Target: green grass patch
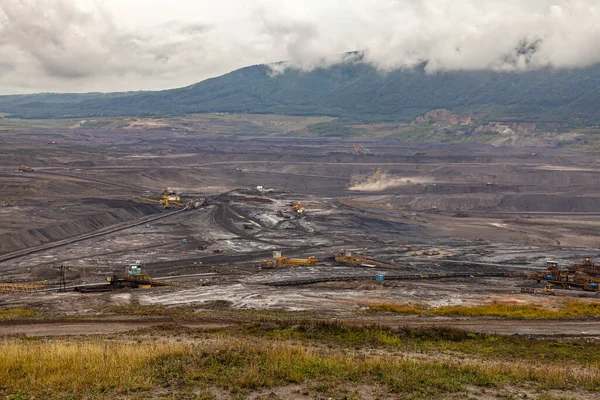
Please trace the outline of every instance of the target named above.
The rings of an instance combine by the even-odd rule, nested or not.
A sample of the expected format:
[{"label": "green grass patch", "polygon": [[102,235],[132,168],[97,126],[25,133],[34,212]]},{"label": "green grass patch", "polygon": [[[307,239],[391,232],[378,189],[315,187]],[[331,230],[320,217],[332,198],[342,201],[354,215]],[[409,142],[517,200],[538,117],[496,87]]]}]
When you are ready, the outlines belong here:
[{"label": "green grass patch", "polygon": [[23,308],[14,308],[10,309],[0,309],[0,321],[14,320],[29,319],[33,319],[41,316],[43,313],[39,310]]},{"label": "green grass patch", "polygon": [[535,305],[510,305],[499,303],[493,303],[484,305],[472,306],[446,306],[435,308],[428,308],[418,305],[407,305],[386,303],[374,304],[369,306],[369,310],[407,314],[412,314],[446,316],[487,317],[497,317],[515,319],[567,319],[600,318],[600,303],[564,302],[566,303],[559,303],[557,309],[551,309]]},{"label": "green grass patch", "polygon": [[421,124],[417,125],[413,125],[403,129],[399,132],[393,135],[393,137],[400,141],[413,142],[440,141],[438,140],[431,140],[435,135],[435,127],[425,124]]},{"label": "green grass patch", "polygon": [[488,386],[497,386],[512,381],[509,377],[462,367],[433,362],[423,362],[375,357],[358,357],[336,352],[322,352],[300,346],[271,342],[264,343],[239,341],[229,348],[223,348],[218,343],[215,350],[202,350],[178,357],[168,356],[157,359],[154,367],[160,384],[175,385],[197,382],[227,389],[233,392],[241,390],[251,390],[311,382],[325,384],[330,391],[332,387],[375,383],[386,386],[390,393],[417,395],[421,398],[431,398],[437,394],[447,392],[458,392],[464,389],[466,385]]},{"label": "green grass patch", "polygon": [[[565,362],[541,358],[537,361],[506,359],[500,354],[471,359],[456,354],[459,344],[476,343],[495,349],[517,344],[530,345],[533,341],[517,338],[508,338],[505,344],[501,338],[450,330],[395,330],[379,327],[354,327],[336,323],[311,323],[279,326],[257,325],[246,330],[242,329],[204,332],[186,338],[184,334],[194,332],[191,328],[173,337],[136,335],[135,340],[122,335],[117,341],[106,338],[81,338],[68,341],[56,339],[27,340],[13,339],[0,342],[0,395],[27,398],[113,398],[117,397],[146,398],[158,389],[167,390],[176,399],[178,393],[188,393],[198,388],[221,388],[240,398],[259,389],[296,385],[310,385],[318,391],[337,398],[342,389],[368,385],[380,387],[391,397],[427,399],[466,392],[468,387],[495,388],[537,385],[550,389],[567,390],[584,388],[591,391],[600,389],[600,373],[597,360],[586,368],[573,361]],[[570,347],[566,344],[561,353],[590,351],[599,349]],[[547,347],[541,354],[555,350],[555,342],[537,341]],[[454,351],[454,359],[447,358],[448,348]],[[380,346],[378,351],[369,351],[373,346]]]},{"label": "green grass patch", "polygon": [[354,326],[336,322],[292,321],[282,321],[278,323],[256,323],[236,328],[233,332],[272,339],[301,341],[312,344],[321,344],[345,348],[384,348],[414,352],[457,352],[487,359],[503,360],[507,361],[550,362],[600,366],[600,343],[580,341],[568,341],[564,342],[495,335],[488,335],[444,327],[422,328],[402,328],[394,329],[383,326]]},{"label": "green grass patch", "polygon": [[288,340],[306,340],[314,342],[329,343],[350,347],[354,346],[377,345],[400,345],[402,342],[402,338],[389,328],[374,326],[352,326],[336,322],[322,321],[279,321],[275,325],[271,325],[263,323],[255,323],[243,327],[244,333],[248,334]]},{"label": "green grass patch", "polygon": [[339,121],[335,120],[328,122],[324,122],[308,125],[308,130],[312,135],[324,137],[355,137],[360,136],[364,133],[362,131],[354,127],[345,124]]},{"label": "green grass patch", "polygon": [[600,344],[583,342],[569,343],[477,334],[451,329],[395,329],[377,326],[354,326],[338,322],[288,321],[258,323],[208,331],[171,325],[155,332],[147,331],[104,337],[64,339],[10,339],[0,342],[0,396],[12,398],[149,398],[159,390],[175,398],[183,398],[199,389],[211,399],[208,388],[224,389],[239,399],[259,389],[301,384],[329,397],[342,398],[348,389],[367,386],[380,387],[384,397],[429,399],[464,393],[470,388],[530,387],[534,385],[547,389],[600,391]]},{"label": "green grass patch", "polygon": [[107,313],[132,316],[157,316],[179,318],[193,317],[195,315],[195,311],[193,307],[186,306],[168,307],[161,305],[143,305],[130,304],[128,305],[115,306],[104,309]]}]

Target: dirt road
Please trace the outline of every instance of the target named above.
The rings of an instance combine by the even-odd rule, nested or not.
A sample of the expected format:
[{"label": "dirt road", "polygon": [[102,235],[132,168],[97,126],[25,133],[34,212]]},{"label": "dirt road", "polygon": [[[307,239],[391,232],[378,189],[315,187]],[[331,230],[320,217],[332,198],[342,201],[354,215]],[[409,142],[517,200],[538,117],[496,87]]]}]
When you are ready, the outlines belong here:
[{"label": "dirt road", "polygon": [[[446,327],[481,333],[505,335],[523,335],[537,337],[559,336],[564,337],[600,337],[600,322],[589,320],[564,320],[560,321],[540,320],[535,321],[492,319],[459,319],[432,317],[419,318],[415,317],[403,317],[399,318],[367,319],[361,318],[342,321],[354,325],[382,325],[397,328],[408,327],[413,328]],[[69,321],[10,321],[0,323],[0,336],[26,335],[31,337],[54,336],[71,336],[119,333],[166,324],[183,326],[194,329],[217,329],[235,325],[238,321],[179,321],[165,317],[157,318],[143,317]]]},{"label": "dirt road", "polygon": [[[410,319],[395,321],[377,321],[373,320],[372,323],[394,327],[408,327],[412,328],[429,327],[441,327],[454,328],[469,331],[489,334],[510,335],[527,335],[544,337],[545,336],[569,336],[574,337],[581,336],[600,337],[600,323],[593,321],[574,320],[566,321],[540,320],[535,321],[515,320],[491,319],[484,318],[474,319],[449,319],[427,318],[421,318],[417,319]],[[361,324],[367,324],[367,321],[361,321]]]},{"label": "dirt road", "polygon": [[[172,318],[157,318],[145,317],[141,318],[100,319],[73,321],[53,321],[49,320],[43,321],[10,321],[0,323],[0,336],[6,336],[23,335],[31,337],[62,336],[73,336],[120,333],[164,324],[173,324]],[[196,322],[192,326],[197,329],[212,329],[225,327],[232,324],[228,323],[204,322]]]}]

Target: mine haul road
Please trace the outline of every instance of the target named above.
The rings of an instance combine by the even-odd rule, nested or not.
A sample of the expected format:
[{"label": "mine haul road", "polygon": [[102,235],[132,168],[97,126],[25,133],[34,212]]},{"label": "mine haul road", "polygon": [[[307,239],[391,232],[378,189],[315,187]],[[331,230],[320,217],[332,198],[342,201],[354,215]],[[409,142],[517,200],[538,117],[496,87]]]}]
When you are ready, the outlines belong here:
[{"label": "mine haul road", "polygon": [[[444,327],[488,334],[513,335],[536,337],[600,337],[600,325],[597,321],[581,320],[515,320],[492,318],[466,318],[428,317],[418,318],[413,316],[397,318],[384,317],[380,319],[374,317],[345,320],[336,319],[336,321],[358,326],[379,325],[394,328],[419,328]],[[181,326],[197,329],[214,329],[237,325],[241,321],[218,318],[193,321],[188,320],[179,322],[175,319],[164,317],[114,317],[93,319],[65,321],[61,320],[7,321],[0,322],[0,336],[21,335],[33,337],[50,336],[72,336],[119,333],[168,324]]]}]

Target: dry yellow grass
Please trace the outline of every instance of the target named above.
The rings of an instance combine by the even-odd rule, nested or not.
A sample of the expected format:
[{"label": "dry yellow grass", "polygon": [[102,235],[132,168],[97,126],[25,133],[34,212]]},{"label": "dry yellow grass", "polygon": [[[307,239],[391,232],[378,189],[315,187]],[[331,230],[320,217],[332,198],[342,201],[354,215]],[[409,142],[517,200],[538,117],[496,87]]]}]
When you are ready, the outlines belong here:
[{"label": "dry yellow grass", "polygon": [[515,305],[499,303],[471,306],[446,306],[435,308],[426,308],[420,305],[413,305],[386,303],[380,303],[372,304],[368,307],[374,311],[382,311],[406,314],[439,315],[449,315],[473,317],[485,317],[483,316],[519,319],[565,319],[588,318],[600,318],[600,303],[586,303],[570,301],[569,302],[557,303],[558,308],[552,309],[536,305]]},{"label": "dry yellow grass", "polygon": [[[235,392],[310,382],[321,382],[334,388],[347,385],[376,384],[386,388],[391,393],[428,398],[433,398],[441,393],[455,393],[464,391],[466,386],[495,387],[532,383],[565,390],[575,387],[597,390],[600,386],[600,371],[598,363],[576,365],[554,362],[537,365],[525,362],[483,360],[476,357],[455,358],[443,357],[422,357],[422,353],[412,353],[405,350],[393,351],[398,341],[386,341],[392,348],[384,351],[372,352],[356,351],[355,347],[307,345],[288,339],[240,336],[240,333],[221,332],[204,334],[199,338],[190,337],[155,340],[151,338],[119,341],[88,339],[76,341],[46,340],[40,341],[8,340],[0,343],[0,395],[16,398],[77,398],[89,396],[111,398],[121,395],[132,397],[146,397],[151,390],[167,387],[174,393],[196,387],[219,387]],[[371,328],[375,334],[378,328]]]},{"label": "dry yellow grass", "polygon": [[53,340],[37,342],[17,341],[6,341],[0,344],[0,386],[12,393],[26,392],[43,393],[49,396],[64,393],[73,393],[147,390],[153,386],[153,377],[145,372],[150,361],[161,355],[174,354],[185,349],[181,346],[171,343],[146,343],[142,344],[99,342],[65,343]]}]

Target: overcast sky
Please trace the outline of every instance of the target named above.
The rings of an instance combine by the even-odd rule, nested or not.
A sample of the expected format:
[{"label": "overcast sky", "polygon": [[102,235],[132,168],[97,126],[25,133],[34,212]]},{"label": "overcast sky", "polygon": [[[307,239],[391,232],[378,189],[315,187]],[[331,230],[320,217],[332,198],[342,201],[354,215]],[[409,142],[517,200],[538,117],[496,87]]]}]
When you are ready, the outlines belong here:
[{"label": "overcast sky", "polygon": [[248,65],[286,60],[293,66],[308,69],[327,63],[334,63],[344,51],[365,50],[367,61],[383,71],[396,68],[413,66],[427,60],[430,73],[441,70],[491,68],[499,70],[522,70],[550,65],[561,68],[581,67],[600,62],[600,0],[284,0],[0,0],[0,94],[53,91],[67,92],[145,90],[180,87]]}]

